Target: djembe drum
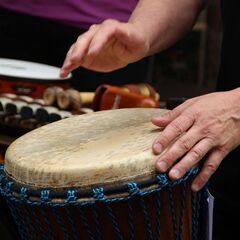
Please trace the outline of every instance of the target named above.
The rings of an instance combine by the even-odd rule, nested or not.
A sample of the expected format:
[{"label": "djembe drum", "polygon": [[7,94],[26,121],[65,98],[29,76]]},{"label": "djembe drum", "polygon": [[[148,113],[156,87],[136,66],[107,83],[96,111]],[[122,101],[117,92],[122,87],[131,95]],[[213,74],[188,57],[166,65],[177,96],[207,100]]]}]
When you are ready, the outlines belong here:
[{"label": "djembe drum", "polygon": [[170,181],[166,174],[160,174],[155,171],[155,162],[157,157],[152,153],[151,146],[153,141],[161,130],[149,122],[152,116],[164,114],[166,110],[137,108],[101,111],[73,117],[49,124],[24,135],[11,144],[6,153],[5,164],[0,173],[0,186],[1,194],[6,198],[22,239],[74,239],[93,240],[134,239],[138,240],[153,239],[169,240],[174,239],[198,239],[201,232],[201,213],[205,200],[204,190],[197,193],[191,192],[190,187],[191,179],[198,172],[198,168],[191,169],[183,178],[177,181]]}]

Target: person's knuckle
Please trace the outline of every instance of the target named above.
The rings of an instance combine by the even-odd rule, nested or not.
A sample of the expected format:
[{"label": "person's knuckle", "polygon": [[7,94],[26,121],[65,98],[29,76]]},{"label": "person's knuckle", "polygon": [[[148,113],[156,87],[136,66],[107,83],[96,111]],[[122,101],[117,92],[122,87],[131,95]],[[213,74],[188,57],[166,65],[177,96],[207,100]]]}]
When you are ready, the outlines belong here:
[{"label": "person's knuckle", "polygon": [[177,141],[179,141],[179,144],[180,148],[186,151],[189,151],[191,148],[190,140],[187,138],[181,138]]},{"label": "person's knuckle", "polygon": [[103,25],[115,25],[118,21],[114,19],[107,19],[103,21]]},{"label": "person's knuckle", "polygon": [[93,30],[97,28],[98,24],[92,24],[89,29],[89,30]]},{"label": "person's knuckle", "polygon": [[193,161],[197,161],[201,159],[203,156],[203,151],[199,148],[195,148],[191,150],[191,154]]},{"label": "person's knuckle", "polygon": [[71,53],[71,51],[68,51],[66,55],[68,58],[70,57]]},{"label": "person's knuckle", "polygon": [[215,146],[216,146],[217,143],[215,137],[213,136],[207,136],[209,137],[205,137],[205,139],[209,147],[212,148]]},{"label": "person's knuckle", "polygon": [[183,120],[187,122],[194,122],[194,120],[195,120],[193,115],[191,114],[186,114],[183,116]]},{"label": "person's knuckle", "polygon": [[162,116],[164,119],[171,119],[173,115],[173,110],[171,111],[169,111]]},{"label": "person's knuckle", "polygon": [[218,166],[218,164],[213,162],[208,162],[210,163],[206,163],[205,167],[209,173],[210,171],[211,175],[213,173],[217,170]]},{"label": "person's knuckle", "polygon": [[198,109],[194,108],[196,107],[192,107],[188,109],[187,108],[186,113],[187,115],[192,117],[195,121],[199,121],[197,120],[202,119],[202,112]]},{"label": "person's knuckle", "polygon": [[218,148],[218,153],[220,157],[222,157],[226,155],[229,151],[229,147],[224,145]]},{"label": "person's knuckle", "polygon": [[[80,34],[77,38],[76,44],[77,43],[83,39],[83,35],[84,36],[86,35]],[[75,45],[74,43],[72,46]]]},{"label": "person's knuckle", "polygon": [[209,177],[207,173],[205,172],[201,173],[203,174],[199,174],[199,177],[198,175],[200,182],[201,183],[206,183],[208,181]]},{"label": "person's knuckle", "polygon": [[77,63],[80,59],[78,55],[76,54],[72,54],[69,59],[69,60],[73,65],[73,63]]},{"label": "person's knuckle", "polygon": [[164,157],[164,161],[168,163],[168,165],[172,165],[175,160],[175,154],[172,152],[167,152]]},{"label": "person's knuckle", "polygon": [[207,136],[211,135],[211,127],[209,125],[205,125],[203,126],[202,126],[200,130],[200,134],[203,136]]},{"label": "person's knuckle", "polygon": [[183,129],[182,125],[179,121],[175,121],[171,123],[171,126],[174,131],[174,133],[175,131],[177,135],[181,135],[183,133]]}]

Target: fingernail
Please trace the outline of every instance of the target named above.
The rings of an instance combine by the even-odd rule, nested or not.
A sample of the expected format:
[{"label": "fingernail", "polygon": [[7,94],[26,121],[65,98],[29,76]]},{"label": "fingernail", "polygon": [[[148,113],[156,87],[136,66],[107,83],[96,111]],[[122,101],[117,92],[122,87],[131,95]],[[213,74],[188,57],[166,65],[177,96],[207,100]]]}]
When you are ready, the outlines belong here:
[{"label": "fingernail", "polygon": [[180,171],[177,169],[173,169],[168,173],[175,179],[181,178],[180,177]]},{"label": "fingernail", "polygon": [[156,120],[161,120],[165,118],[162,116],[158,116],[153,118]]},{"label": "fingernail", "polygon": [[163,172],[165,172],[167,170],[167,166],[166,162],[162,161],[161,161],[157,163],[158,167],[158,171],[159,170]]},{"label": "fingernail", "polygon": [[153,147],[156,154],[157,153],[158,154],[162,152],[163,148],[161,144],[159,143],[155,143]]},{"label": "fingernail", "polygon": [[63,77],[61,78],[65,77],[65,72],[62,68],[60,71],[60,77]]},{"label": "fingernail", "polygon": [[197,192],[199,190],[199,186],[196,184],[192,184],[192,185],[191,189],[192,187],[192,191]]},{"label": "fingernail", "polygon": [[162,118],[163,117],[153,117],[151,120],[154,122],[158,122],[160,120],[161,122]]}]

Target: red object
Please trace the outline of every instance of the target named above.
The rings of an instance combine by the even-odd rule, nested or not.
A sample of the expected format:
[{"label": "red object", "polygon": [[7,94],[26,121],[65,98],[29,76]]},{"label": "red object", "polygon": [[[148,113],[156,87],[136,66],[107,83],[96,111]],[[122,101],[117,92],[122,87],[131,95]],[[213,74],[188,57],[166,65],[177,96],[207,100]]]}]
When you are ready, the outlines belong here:
[{"label": "red object", "polygon": [[20,95],[25,95],[30,96],[34,98],[42,98],[43,94],[46,88],[54,86],[59,86],[65,89],[69,88],[69,84],[67,80],[60,80],[62,79],[56,80],[46,80],[42,81],[34,79],[23,79],[25,80],[19,79],[13,79],[7,78],[9,79],[5,79],[2,77],[0,77],[0,93],[10,93]]},{"label": "red object", "polygon": [[35,98],[42,98],[44,90],[48,87],[53,86],[60,86],[63,88],[67,88],[69,84],[69,80],[71,76],[71,74],[65,79],[60,79],[59,74],[60,69],[56,67],[40,63],[26,61],[15,59],[0,58],[0,93],[7,93],[19,95],[26,95]]},{"label": "red object", "polygon": [[159,103],[152,98],[150,97],[145,97],[139,94],[131,92],[129,92],[120,87],[118,87],[107,85],[102,85],[97,88],[93,102],[93,106],[92,107],[94,111],[113,109],[124,108],[135,108],[139,107],[146,108],[155,108],[159,107]]}]

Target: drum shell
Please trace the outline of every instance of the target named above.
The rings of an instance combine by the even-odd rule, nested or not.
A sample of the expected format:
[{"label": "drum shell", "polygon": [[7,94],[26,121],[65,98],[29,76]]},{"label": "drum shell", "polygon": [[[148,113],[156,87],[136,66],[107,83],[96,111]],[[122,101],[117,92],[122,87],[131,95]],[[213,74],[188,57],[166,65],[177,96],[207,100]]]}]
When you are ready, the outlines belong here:
[{"label": "drum shell", "polygon": [[[119,201],[111,200],[107,202],[97,201],[93,204],[79,205],[81,204],[68,204],[65,206],[46,206],[43,204],[39,206],[24,204],[8,201],[11,210],[16,222],[20,223],[21,227],[20,234],[32,237],[29,239],[60,239],[82,239],[87,240],[98,239],[98,233],[103,240],[122,239],[136,239],[140,240],[155,239],[159,239],[159,234],[158,230],[160,226],[161,240],[167,240],[176,239],[176,232],[182,232],[180,239],[187,240],[191,240],[193,232],[192,223],[193,205],[203,205],[196,202],[196,196],[190,191],[190,182],[170,188],[166,188],[145,196],[134,196]],[[195,229],[197,236],[200,232],[200,221],[197,230]],[[98,226],[96,219],[96,214],[100,225]],[[117,227],[120,233],[116,232]]]}]

